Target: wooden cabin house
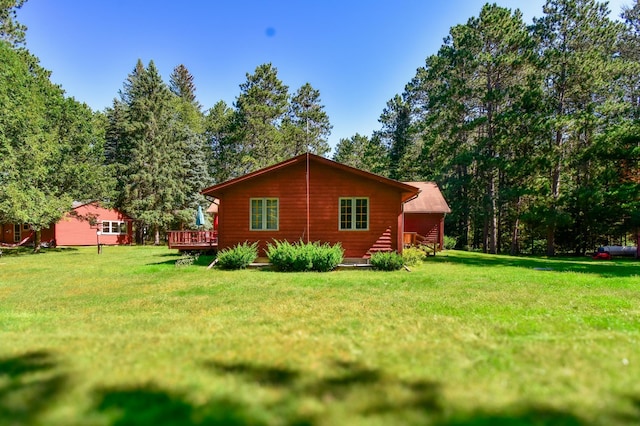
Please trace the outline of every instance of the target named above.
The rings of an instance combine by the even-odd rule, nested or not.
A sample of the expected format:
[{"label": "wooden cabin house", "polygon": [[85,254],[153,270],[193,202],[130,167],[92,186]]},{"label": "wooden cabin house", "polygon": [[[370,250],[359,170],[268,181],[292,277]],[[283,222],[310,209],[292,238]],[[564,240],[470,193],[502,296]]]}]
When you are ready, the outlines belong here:
[{"label": "wooden cabin house", "polygon": [[[64,218],[41,231],[41,242],[61,246],[84,246],[101,244],[108,245],[115,245],[132,244],[132,219],[118,210],[102,208],[98,203],[74,203],[72,210],[66,214]],[[0,229],[0,243],[12,245],[27,245],[33,243],[33,233],[27,224],[1,224]]]},{"label": "wooden cabin house", "polygon": [[[218,220],[217,225],[216,243],[219,249],[231,247],[243,242],[258,242],[262,256],[268,243],[278,240],[331,243],[340,243],[345,251],[345,257],[354,258],[368,257],[372,253],[378,251],[402,251],[404,244],[404,231],[405,221],[403,209],[405,203],[419,196],[420,188],[411,184],[400,182],[341,164],[313,154],[303,154],[277,164],[202,190],[203,195],[216,199]],[[429,228],[416,225],[416,232]],[[439,221],[438,236],[443,229]],[[411,220],[410,224],[420,222]]]}]

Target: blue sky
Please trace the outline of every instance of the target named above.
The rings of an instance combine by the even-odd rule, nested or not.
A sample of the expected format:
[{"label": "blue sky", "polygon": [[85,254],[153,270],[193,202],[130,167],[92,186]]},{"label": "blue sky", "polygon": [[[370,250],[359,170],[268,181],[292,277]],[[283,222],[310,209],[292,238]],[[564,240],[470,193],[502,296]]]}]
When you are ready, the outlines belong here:
[{"label": "blue sky", "polygon": [[[307,82],[318,90],[333,127],[329,141],[333,148],[340,140],[358,133],[369,136],[380,127],[378,119],[389,99],[401,92],[428,56],[437,52],[450,28],[478,15],[485,1],[477,0],[428,1],[424,0],[351,1],[321,0],[276,1],[270,0],[209,1],[121,0],[29,0],[18,13],[18,20],[28,26],[27,47],[51,73],[53,82],[61,85],[69,95],[97,110],[110,106],[139,57],[146,64],[153,59],[166,82],[175,65],[184,64],[194,76],[197,98],[206,110],[222,99],[231,106],[240,92],[239,86],[258,65],[270,62],[277,68],[279,77],[292,93]],[[521,10],[527,24],[542,13],[543,0],[495,0],[500,6]],[[621,6],[631,4],[631,0],[614,0],[609,3],[614,17],[620,14]]]}]

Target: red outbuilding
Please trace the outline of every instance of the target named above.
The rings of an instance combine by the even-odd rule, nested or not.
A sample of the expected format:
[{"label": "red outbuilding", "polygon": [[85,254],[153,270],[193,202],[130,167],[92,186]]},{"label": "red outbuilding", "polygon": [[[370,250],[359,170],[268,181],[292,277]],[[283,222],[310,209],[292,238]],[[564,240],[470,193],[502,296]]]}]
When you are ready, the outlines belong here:
[{"label": "red outbuilding", "polygon": [[202,191],[204,195],[215,198],[218,205],[218,249],[224,249],[246,241],[259,243],[262,255],[267,244],[276,240],[313,242],[318,241],[331,244],[340,243],[345,251],[345,257],[366,257],[376,251],[402,251],[404,240],[403,204],[419,195],[420,188],[347,166],[313,154],[303,154],[280,163],[208,188]]},{"label": "red outbuilding", "polygon": [[[97,203],[74,203],[72,210],[60,221],[41,231],[41,242],[46,243],[53,243],[60,246],[84,246],[101,244],[108,245],[132,244],[132,218],[117,210],[104,208]],[[1,224],[0,229],[0,242],[13,245],[26,245],[33,242],[33,233],[27,224]]]},{"label": "red outbuilding", "polygon": [[405,182],[408,184],[417,187],[420,191],[416,197],[408,201],[404,206],[404,222],[405,244],[414,245],[418,243],[434,246],[439,250],[443,250],[444,238],[444,220],[445,214],[450,213],[450,209],[437,185],[433,182]]}]

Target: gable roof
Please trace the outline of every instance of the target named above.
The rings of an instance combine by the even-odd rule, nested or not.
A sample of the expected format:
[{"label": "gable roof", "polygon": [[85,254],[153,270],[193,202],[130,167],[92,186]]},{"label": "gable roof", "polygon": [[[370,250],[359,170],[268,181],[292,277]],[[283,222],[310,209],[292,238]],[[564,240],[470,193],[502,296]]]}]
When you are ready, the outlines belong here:
[{"label": "gable roof", "polygon": [[273,165],[207,188],[200,192],[204,195],[220,198],[216,194],[242,182],[245,182],[281,169],[309,161],[325,165],[355,175],[374,181],[378,183],[393,187],[403,193],[402,202],[418,194],[418,188],[409,184],[404,183],[339,163],[311,153],[305,153]]},{"label": "gable roof", "polygon": [[433,182],[404,182],[421,190],[418,196],[405,203],[404,208],[404,213],[450,213],[451,211],[442,194],[437,185]]}]

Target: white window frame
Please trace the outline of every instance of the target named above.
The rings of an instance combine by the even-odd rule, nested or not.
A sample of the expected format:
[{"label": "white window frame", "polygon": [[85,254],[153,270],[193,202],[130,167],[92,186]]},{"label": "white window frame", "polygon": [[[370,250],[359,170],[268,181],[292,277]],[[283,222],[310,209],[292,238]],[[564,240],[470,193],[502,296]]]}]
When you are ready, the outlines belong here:
[{"label": "white window frame", "polygon": [[[250,198],[249,203],[250,203],[249,216],[249,227],[250,231],[279,231],[279,214],[280,210],[279,205],[279,198],[273,197],[262,197],[260,198]],[[269,228],[268,225],[269,224],[268,217],[268,209],[267,207],[268,201],[276,201],[275,228]],[[261,208],[261,222],[259,227],[254,227],[254,223],[253,219],[254,215],[254,201],[258,201],[262,202]]]},{"label": "white window frame", "polygon": [[[101,235],[128,235],[128,225],[126,221],[113,221],[103,220],[101,227]],[[118,232],[113,232],[114,224],[117,224]],[[105,227],[105,223],[108,223],[108,227]],[[106,228],[109,231],[105,231]],[[124,232],[122,231],[124,227]]]},{"label": "white window frame", "polygon": [[[340,197],[338,205],[338,227],[339,231],[368,231],[370,222],[370,202],[368,197]],[[357,200],[366,200],[366,228],[357,228],[357,221],[356,206]],[[351,205],[351,227],[345,229],[342,225],[342,209],[343,201],[350,201]]]}]

